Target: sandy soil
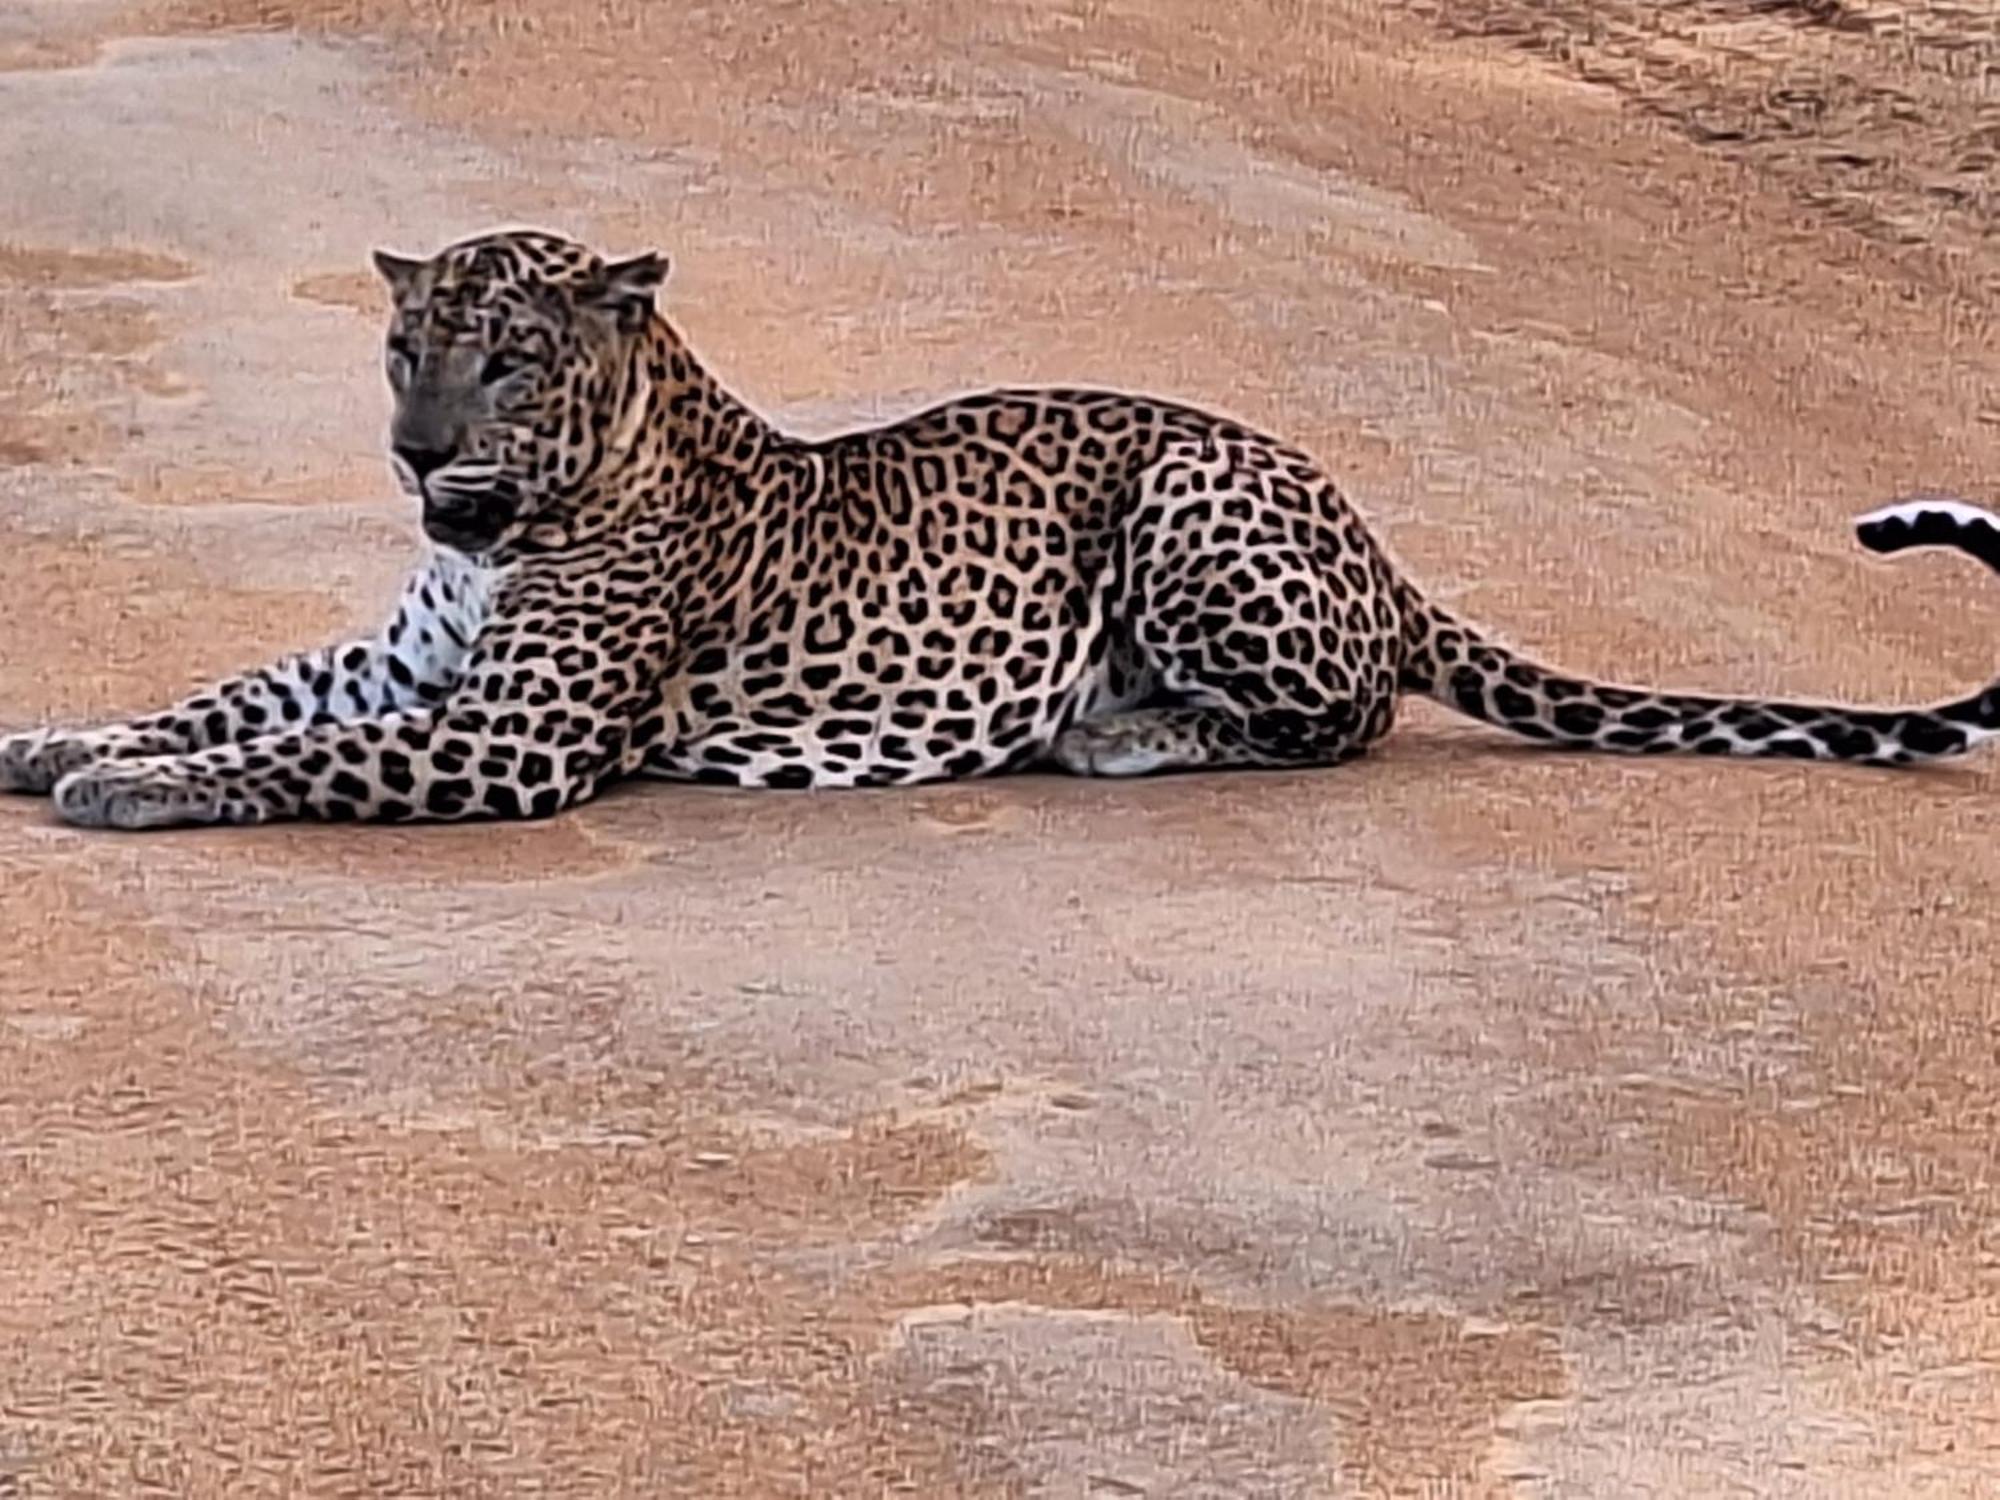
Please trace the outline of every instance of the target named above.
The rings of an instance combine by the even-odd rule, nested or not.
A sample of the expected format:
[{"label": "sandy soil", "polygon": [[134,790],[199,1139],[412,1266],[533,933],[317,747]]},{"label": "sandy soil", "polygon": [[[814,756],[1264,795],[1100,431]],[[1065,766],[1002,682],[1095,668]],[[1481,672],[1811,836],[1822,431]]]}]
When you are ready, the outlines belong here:
[{"label": "sandy soil", "polygon": [[[543,827],[82,837],[27,801],[0,810],[0,1495],[1980,1495],[2000,1468],[2000,996],[1991,760],[1920,775],[1548,758],[1419,706],[1379,757],[1339,772],[1099,786],[1036,778],[880,796],[733,796],[645,786]],[[814,430],[992,381],[1089,379],[1199,398],[1305,441],[1348,479],[1411,568],[1441,595],[1575,668],[1690,684],[1902,700],[1984,679],[2000,601],[1969,563],[1857,556],[1845,519],[1916,486],[1997,498],[1994,26],[1988,7],[1854,0],[1469,0],[1449,6],[1197,0],[670,5],[621,0],[25,0],[0,11],[0,599],[0,723],[137,708],[221,669],[367,622],[392,589],[412,528],[381,466],[372,244],[419,252],[494,221],[528,220],[675,257],[670,305],[715,365],[765,408]]]}]

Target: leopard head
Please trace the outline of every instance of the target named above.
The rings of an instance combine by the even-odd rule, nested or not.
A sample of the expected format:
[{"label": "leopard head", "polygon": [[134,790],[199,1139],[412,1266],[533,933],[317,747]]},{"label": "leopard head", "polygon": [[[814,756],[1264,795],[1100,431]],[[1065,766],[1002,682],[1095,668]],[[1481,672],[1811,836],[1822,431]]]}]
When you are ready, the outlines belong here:
[{"label": "leopard head", "polygon": [[393,466],[404,489],[421,501],[424,531],[438,544],[477,556],[549,522],[560,523],[582,498],[622,433],[632,351],[653,318],[668,263],[655,253],[609,262],[575,241],[536,231],[504,231],[463,240],[425,261],[376,252],[373,263],[394,294],[395,307],[386,342],[386,370],[395,403],[389,439]]}]

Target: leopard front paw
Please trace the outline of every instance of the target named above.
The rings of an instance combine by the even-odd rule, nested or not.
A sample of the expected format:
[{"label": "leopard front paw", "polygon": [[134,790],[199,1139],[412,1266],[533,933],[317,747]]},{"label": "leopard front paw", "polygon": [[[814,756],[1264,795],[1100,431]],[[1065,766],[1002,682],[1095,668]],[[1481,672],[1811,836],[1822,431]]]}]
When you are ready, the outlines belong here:
[{"label": "leopard front paw", "polygon": [[138,830],[181,825],[260,821],[262,814],[252,805],[228,798],[211,780],[168,759],[101,761],[66,774],[54,787],[54,805],[60,818],[78,827]]},{"label": "leopard front paw", "polygon": [[0,737],[0,792],[31,795],[46,795],[62,777],[107,753],[86,734],[45,728]]}]

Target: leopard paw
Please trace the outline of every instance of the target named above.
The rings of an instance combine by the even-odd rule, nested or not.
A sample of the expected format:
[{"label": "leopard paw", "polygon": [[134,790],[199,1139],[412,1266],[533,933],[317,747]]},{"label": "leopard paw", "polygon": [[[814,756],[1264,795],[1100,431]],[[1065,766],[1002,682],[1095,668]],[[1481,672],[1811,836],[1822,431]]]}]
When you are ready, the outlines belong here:
[{"label": "leopard paw", "polygon": [[1089,721],[1071,727],[1058,737],[1049,756],[1056,765],[1076,776],[1117,777],[1143,776],[1178,763],[1171,747],[1160,742],[1161,736],[1144,725],[1114,718],[1101,721]]},{"label": "leopard paw", "polygon": [[88,735],[44,728],[0,737],[0,792],[30,795],[46,795],[65,774],[88,764],[106,751],[96,746]]},{"label": "leopard paw", "polygon": [[182,825],[257,821],[253,808],[232,805],[217,788],[165,758],[148,760],[101,761],[68,773],[54,786],[54,806],[62,820],[79,827],[136,830]]}]

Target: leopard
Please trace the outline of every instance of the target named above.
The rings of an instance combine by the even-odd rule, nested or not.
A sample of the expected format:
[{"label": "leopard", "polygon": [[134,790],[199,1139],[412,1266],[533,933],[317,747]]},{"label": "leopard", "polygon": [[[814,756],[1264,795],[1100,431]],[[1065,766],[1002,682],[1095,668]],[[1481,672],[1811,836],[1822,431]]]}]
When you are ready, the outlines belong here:
[{"label": "leopard", "polygon": [[[381,627],[212,684],[168,708],[101,725],[31,728],[0,738],[0,790],[51,797],[56,817],[80,828],[135,829],[307,819],[384,822],[548,818],[627,778],[790,790],[900,786],[1038,769],[1106,779],[1214,769],[1334,767],[1371,750],[1412,695],[1554,748],[1812,760],[1898,768],[1957,755],[2000,732],[2000,684],[1928,709],[1863,708],[1620,686],[1544,667],[1420,591],[1322,462],[1244,422],[1189,403],[1102,387],[988,387],[870,427],[809,438],[766,418],[709,371],[662,305],[669,259],[657,249],[618,259],[544,228],[498,228],[457,241],[428,257],[372,252],[390,309],[384,350],[390,467],[414,507],[423,545]],[[2000,569],[2000,520],[1963,501],[1914,497],[1859,518],[1868,548],[1953,547]]]}]

